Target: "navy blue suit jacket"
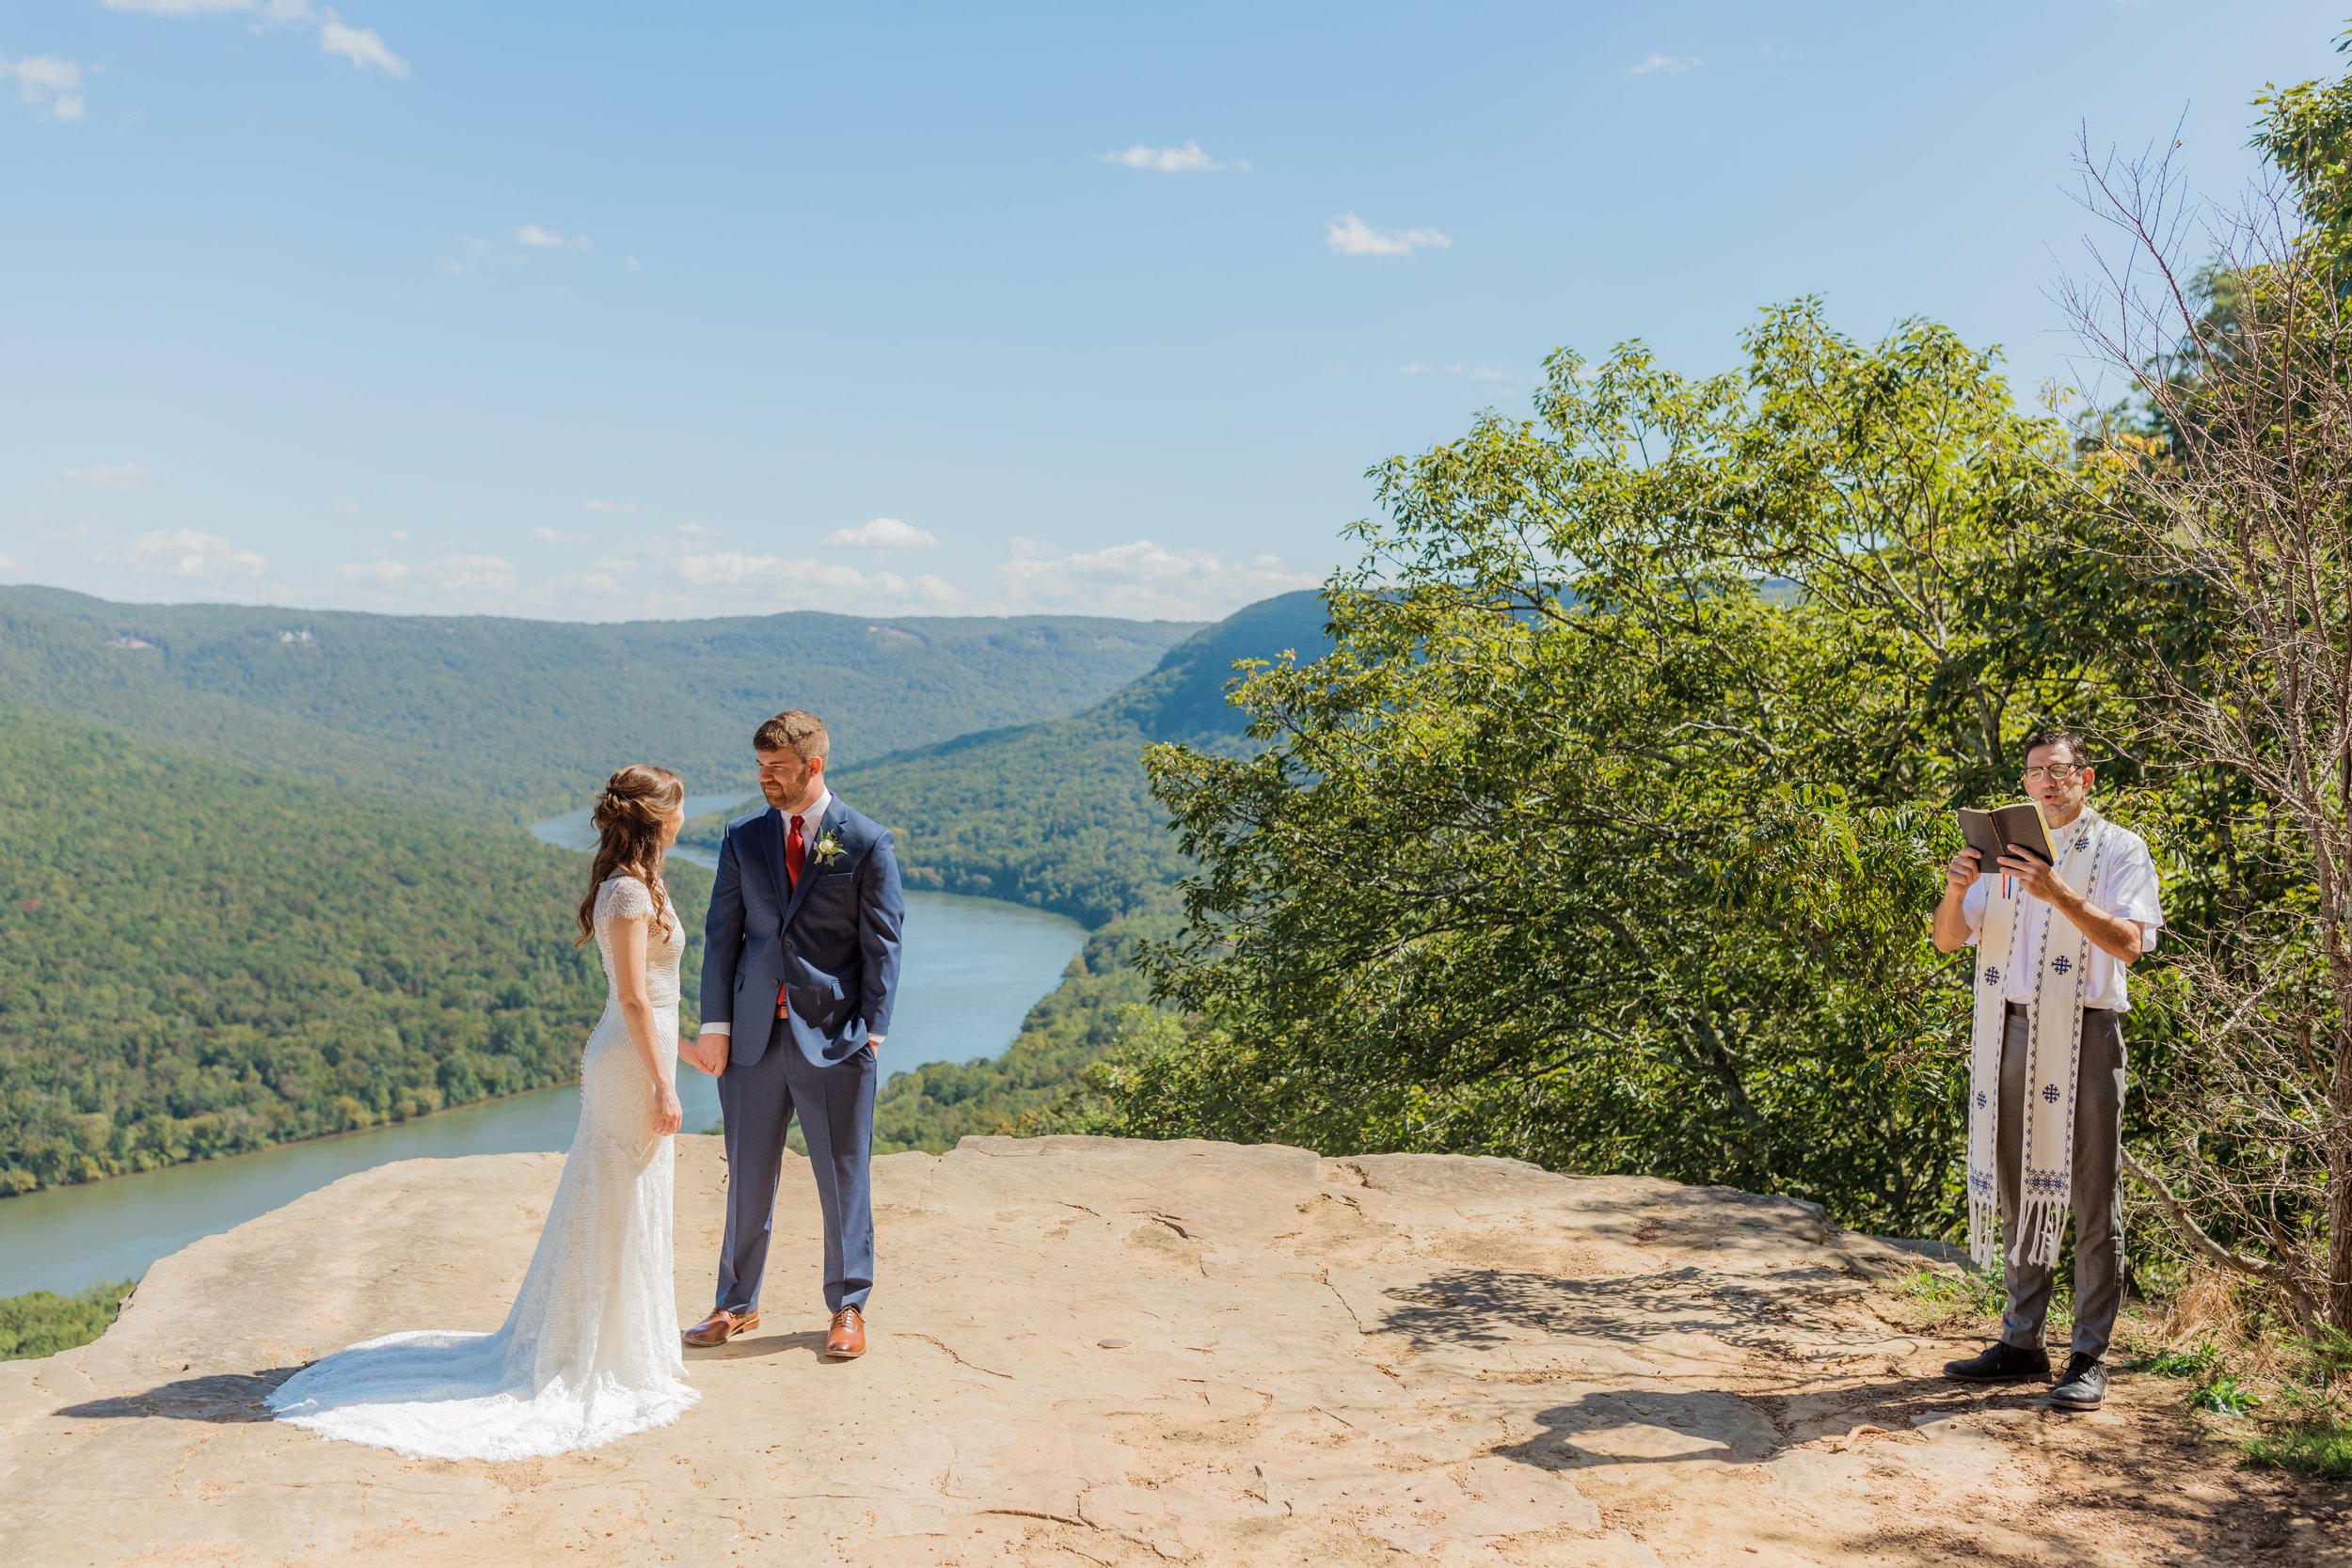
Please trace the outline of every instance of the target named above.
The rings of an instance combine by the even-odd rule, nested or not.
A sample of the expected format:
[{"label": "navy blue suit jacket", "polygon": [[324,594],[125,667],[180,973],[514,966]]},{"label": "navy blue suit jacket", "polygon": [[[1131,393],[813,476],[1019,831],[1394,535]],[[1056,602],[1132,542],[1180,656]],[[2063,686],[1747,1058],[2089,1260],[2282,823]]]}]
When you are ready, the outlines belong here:
[{"label": "navy blue suit jacket", "polygon": [[[887,1034],[900,969],[904,900],[890,832],[833,798],[814,833],[803,831],[807,858],[797,888],[787,878],[783,815],[767,806],[726,824],[706,926],[706,949],[701,982],[701,1019],[731,1025],[731,1061],[745,1066],[760,1061],[780,1033],[814,1066],[842,1062],[864,1048],[869,1036]],[[842,851],[829,861],[819,860],[818,845],[830,832]],[[775,1016],[779,985],[787,1000],[788,1019]]]}]

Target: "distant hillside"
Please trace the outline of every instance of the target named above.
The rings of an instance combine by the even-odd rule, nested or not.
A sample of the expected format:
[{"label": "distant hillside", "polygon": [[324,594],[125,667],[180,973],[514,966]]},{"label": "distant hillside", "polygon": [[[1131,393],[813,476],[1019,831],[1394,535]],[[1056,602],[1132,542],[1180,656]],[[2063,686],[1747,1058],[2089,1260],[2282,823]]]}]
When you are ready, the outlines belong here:
[{"label": "distant hillside", "polygon": [[876,1112],[877,1149],[946,1149],[967,1134],[1051,1130],[1062,1109],[1078,1103],[1086,1069],[1129,1037],[1149,988],[1130,962],[1136,941],[1172,930],[1171,889],[1185,864],[1146,781],[1140,756],[1149,745],[1166,740],[1236,751],[1244,745],[1242,716],[1225,701],[1236,659],[1318,657],[1327,647],[1319,595],[1298,592],[1251,606],[1172,649],[1156,669],[1082,715],[969,736],[842,770],[836,782],[842,796],[902,832],[910,883],[1028,902],[1067,913],[1096,928],[1057,990],[1038,1003],[1001,1056],[897,1074],[880,1091]]},{"label": "distant hillside", "polygon": [[835,785],[845,800],[905,834],[904,857],[911,884],[1032,903],[1097,926],[1147,906],[1182,873],[1183,863],[1164,811],[1150,794],[1140,756],[1151,744],[1175,740],[1216,749],[1241,745],[1242,717],[1224,698],[1238,658],[1273,658],[1289,650],[1309,660],[1326,648],[1322,600],[1313,592],[1298,592],[1248,607],[1175,647],[1151,672],[1083,714],[968,736],[839,770]]},{"label": "distant hillside", "polygon": [[[516,832],[396,807],[156,745],[124,745],[121,736],[54,714],[0,708],[0,1194],[155,1166],[372,1124],[568,1080],[605,994],[594,952],[572,946],[587,862]],[[707,896],[707,875],[677,863],[669,879],[693,932]]]},{"label": "distant hillside", "polygon": [[46,587],[0,587],[0,702],[59,710],[225,759],[344,784],[492,820],[519,821],[576,804],[612,768],[628,759],[665,762],[705,789],[743,784],[751,727],[784,705],[808,706],[826,717],[844,762],[1083,709],[1143,673],[1197,626],[1077,617],[868,618],[808,612],[696,621],[584,625],[480,617],[388,616],[249,607],[121,605]]}]

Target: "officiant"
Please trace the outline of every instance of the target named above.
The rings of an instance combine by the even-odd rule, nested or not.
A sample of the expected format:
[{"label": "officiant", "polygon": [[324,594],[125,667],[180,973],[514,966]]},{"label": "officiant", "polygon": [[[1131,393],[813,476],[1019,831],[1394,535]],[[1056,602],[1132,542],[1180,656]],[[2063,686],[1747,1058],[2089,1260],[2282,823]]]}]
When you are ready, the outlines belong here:
[{"label": "officiant", "polygon": [[2129,1008],[2128,968],[2156,942],[2162,922],[2155,865],[2143,839],[2089,805],[2096,777],[2078,734],[2048,728],[2026,738],[2022,782],[2047,829],[2051,862],[2013,843],[1993,865],[1966,847],[1946,866],[1947,887],[1933,915],[1932,941],[1943,953],[1976,948],[1969,1108],[1970,1248],[1978,1263],[1990,1267],[1997,1243],[2004,1265],[2006,1305],[2000,1339],[1979,1355],[1946,1365],[1947,1378],[1979,1383],[2046,1381],[2052,1367],[2042,1336],[2060,1238],[2070,1211],[2074,1227],[2074,1316],[2069,1362],[2048,1399],[2058,1410],[2094,1410],[2106,1391],[2105,1359],[2122,1297],[2122,1227],[2118,1178],[2126,1060],[2122,1021]]}]

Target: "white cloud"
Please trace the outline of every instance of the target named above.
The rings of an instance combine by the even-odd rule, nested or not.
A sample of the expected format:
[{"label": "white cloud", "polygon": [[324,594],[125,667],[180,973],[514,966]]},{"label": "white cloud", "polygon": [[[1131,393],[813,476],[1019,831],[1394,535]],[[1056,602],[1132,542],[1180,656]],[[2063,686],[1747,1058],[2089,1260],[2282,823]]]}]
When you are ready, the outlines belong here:
[{"label": "white cloud", "polygon": [[1044,555],[1035,541],[1015,538],[1013,558],[999,565],[996,576],[1009,599],[1018,608],[1166,619],[1216,619],[1259,598],[1316,584],[1314,576],[1292,571],[1276,556],[1261,554],[1245,561],[1229,559],[1215,551],[1172,551],[1146,539],[1092,552]]},{"label": "white cloud", "polygon": [[548,580],[540,593],[552,603],[582,596],[592,598],[620,598],[627,593],[624,584],[634,580],[639,565],[637,559],[626,557],[603,557],[592,561],[582,569],[562,574]]},{"label": "white cloud", "polygon": [[1405,375],[1422,375],[1432,373],[1435,368],[1424,362],[1415,361],[1404,365],[1399,373]]},{"label": "white cloud", "polygon": [[238,547],[226,537],[185,529],[154,531],[139,536],[119,548],[103,551],[98,558],[103,563],[122,565],[141,575],[210,579],[260,578],[268,568],[264,556]]},{"label": "white cloud", "polygon": [[516,227],[513,231],[514,238],[523,245],[538,249],[570,248],[584,250],[593,248],[591,240],[585,235],[567,235],[534,223],[528,223]]},{"label": "white cloud", "polygon": [[406,78],[410,72],[407,62],[390,51],[373,28],[355,29],[342,23],[330,8],[325,11],[318,37],[322,51],[344,56],[359,69],[377,68],[397,78]]},{"label": "white cloud", "polygon": [[107,8],[166,17],[198,17],[230,14],[252,15],[265,24],[292,26],[315,24],[321,52],[346,57],[356,68],[379,70],[399,79],[409,76],[409,63],[392,52],[373,27],[353,27],[343,23],[333,8],[315,5],[312,0],[103,0]]},{"label": "white cloud", "polygon": [[93,463],[63,470],[57,477],[63,483],[102,489],[133,490],[147,488],[151,481],[151,470],[140,465],[122,463]]},{"label": "white cloud", "polygon": [[22,569],[14,560],[4,553],[0,553],[0,573],[16,573]]},{"label": "white cloud", "polygon": [[1509,372],[1498,367],[1487,365],[1481,365],[1469,372],[1470,379],[1476,381],[1501,382],[1513,379]]},{"label": "white cloud", "polygon": [[1103,154],[1104,161],[1127,167],[1167,173],[1226,171],[1248,172],[1251,166],[1245,160],[1220,161],[1206,153],[1197,141],[1188,141],[1182,147],[1152,147],[1139,143],[1121,150]]},{"label": "white cloud", "polygon": [[1653,50],[1642,60],[1628,69],[1628,75],[1640,76],[1656,73],[1677,74],[1704,67],[1706,62],[1701,58],[1689,55],[1669,55]]},{"label": "white cloud", "polygon": [[549,527],[535,527],[530,531],[530,537],[534,541],[545,544],[577,544],[586,542],[591,536],[585,533],[565,532]]},{"label": "white cloud", "polygon": [[865,609],[887,602],[944,607],[964,601],[963,593],[938,576],[875,572],[818,560],[718,547],[708,543],[711,531],[680,524],[668,537],[653,542],[645,550],[671,583],[647,583],[644,589],[657,603],[687,605],[686,613],[711,613],[725,610],[769,612],[799,609]]},{"label": "white cloud", "polygon": [[516,568],[504,558],[491,555],[450,554],[423,562],[407,562],[386,558],[342,563],[335,568],[335,576],[344,582],[384,590],[420,591],[457,595],[505,594],[519,581]]},{"label": "white cloud", "polygon": [[613,501],[598,499],[589,499],[582,502],[582,509],[591,513],[636,514],[642,511],[640,504],[634,501]]},{"label": "white cloud", "polygon": [[308,0],[103,0],[106,9],[166,16],[198,16],[234,13],[259,14],[268,21],[292,22],[311,20],[314,13]]},{"label": "white cloud", "polygon": [[1327,225],[1327,243],[1331,251],[1345,255],[1406,255],[1421,247],[1449,248],[1453,243],[1448,236],[1435,230],[1417,228],[1391,233],[1379,232],[1364,223],[1357,214],[1350,213]]},{"label": "white cloud", "polygon": [[0,56],[0,83],[12,76],[17,82],[21,102],[38,112],[61,122],[77,122],[85,118],[81,68],[77,64],[47,55],[24,57],[13,62]]},{"label": "white cloud", "polygon": [[893,517],[878,516],[857,526],[840,529],[826,536],[823,543],[829,546],[882,550],[937,547],[939,540],[928,531]]},{"label": "white cloud", "polygon": [[254,0],[103,0],[104,8],[113,10],[168,16],[192,16],[259,11],[262,8]]}]

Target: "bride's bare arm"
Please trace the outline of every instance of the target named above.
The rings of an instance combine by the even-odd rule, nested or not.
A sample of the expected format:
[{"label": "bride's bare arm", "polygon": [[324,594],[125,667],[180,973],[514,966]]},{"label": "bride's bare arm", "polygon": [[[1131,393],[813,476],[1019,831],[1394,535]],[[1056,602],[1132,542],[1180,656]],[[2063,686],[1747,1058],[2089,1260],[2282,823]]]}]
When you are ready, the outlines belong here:
[{"label": "bride's bare arm", "polygon": [[633,1046],[656,1087],[655,1131],[663,1136],[676,1132],[683,1117],[671,1075],[663,1070],[671,1052],[660,1039],[659,1018],[649,994],[647,956],[650,915],[615,918],[610,927],[613,976],[621,1010]]}]

